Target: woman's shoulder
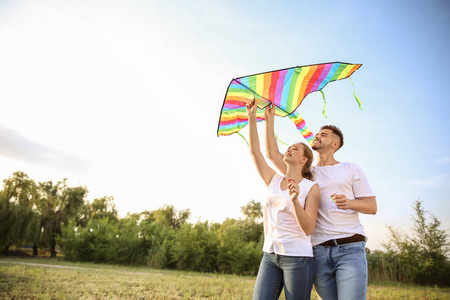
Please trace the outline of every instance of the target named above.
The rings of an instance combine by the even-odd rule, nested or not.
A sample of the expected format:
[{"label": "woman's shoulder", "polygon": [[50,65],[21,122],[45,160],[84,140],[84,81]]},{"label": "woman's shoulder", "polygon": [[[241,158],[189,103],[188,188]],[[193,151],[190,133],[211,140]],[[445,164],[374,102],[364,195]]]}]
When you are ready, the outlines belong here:
[{"label": "woman's shoulder", "polygon": [[305,188],[306,187],[310,188],[316,184],[319,184],[314,181],[304,178],[303,179],[301,182],[301,186],[302,184]]},{"label": "woman's shoulder", "polygon": [[305,178],[303,178],[302,183],[304,182],[306,184],[315,184],[316,182],[312,180]]}]

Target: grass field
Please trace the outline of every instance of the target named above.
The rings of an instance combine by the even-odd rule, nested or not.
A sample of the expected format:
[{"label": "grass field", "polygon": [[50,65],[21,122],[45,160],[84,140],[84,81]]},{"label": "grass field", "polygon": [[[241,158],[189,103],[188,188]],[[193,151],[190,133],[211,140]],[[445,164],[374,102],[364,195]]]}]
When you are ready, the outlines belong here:
[{"label": "grass field", "polygon": [[[251,299],[255,277],[197,273],[166,270],[159,270],[141,267],[114,266],[83,263],[71,263],[53,259],[18,258],[0,257],[0,299]],[[388,283],[369,283],[368,299],[450,299],[450,288],[424,287],[386,282]],[[313,299],[317,299],[313,291]]]}]

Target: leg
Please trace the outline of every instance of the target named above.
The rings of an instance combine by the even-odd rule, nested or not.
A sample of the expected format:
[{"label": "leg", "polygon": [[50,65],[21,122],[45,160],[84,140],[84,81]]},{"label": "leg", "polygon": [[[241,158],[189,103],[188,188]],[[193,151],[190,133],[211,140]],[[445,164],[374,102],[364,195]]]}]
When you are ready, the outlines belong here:
[{"label": "leg", "polygon": [[279,256],[279,264],[283,271],[284,277],[284,286],[285,296],[287,300],[294,299],[302,299],[309,300],[311,296],[311,292],[313,284],[315,277],[315,270],[314,261],[312,257],[301,257]]},{"label": "leg", "polygon": [[337,300],[338,298],[337,288],[335,275],[334,270],[334,261],[332,260],[331,253],[333,247],[313,246],[314,254],[314,260],[316,269],[316,273],[314,285],[315,289],[317,293],[322,299],[331,300]]},{"label": "leg", "polygon": [[260,266],[255,284],[253,295],[253,300],[261,300],[265,299],[270,300],[278,299],[280,295],[283,288],[283,273],[281,269],[277,264],[277,255],[273,254],[264,253]]},{"label": "leg", "polygon": [[366,299],[368,275],[367,274],[367,264],[365,248],[365,242],[355,242],[357,243],[344,244],[334,248],[334,256],[336,259],[336,279],[339,299],[357,300]]}]

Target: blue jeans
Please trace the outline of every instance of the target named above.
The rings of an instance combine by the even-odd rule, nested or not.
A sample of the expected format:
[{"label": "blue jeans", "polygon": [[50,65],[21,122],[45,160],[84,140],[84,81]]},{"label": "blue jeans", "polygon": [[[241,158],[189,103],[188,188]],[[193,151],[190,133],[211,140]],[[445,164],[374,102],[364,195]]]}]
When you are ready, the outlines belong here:
[{"label": "blue jeans", "polygon": [[264,253],[259,269],[254,289],[253,299],[257,300],[266,299],[278,299],[284,287],[284,291],[286,299],[310,299],[312,287],[314,282],[315,272],[314,259],[310,257],[288,256],[278,255],[271,253]]},{"label": "blue jeans", "polygon": [[326,300],[343,299],[347,300],[354,299],[360,300],[366,299],[368,275],[367,274],[367,262],[365,248],[365,242],[358,242],[329,247],[326,247],[318,245],[313,247],[314,255],[314,259],[316,267],[316,277],[314,287],[321,298]]}]

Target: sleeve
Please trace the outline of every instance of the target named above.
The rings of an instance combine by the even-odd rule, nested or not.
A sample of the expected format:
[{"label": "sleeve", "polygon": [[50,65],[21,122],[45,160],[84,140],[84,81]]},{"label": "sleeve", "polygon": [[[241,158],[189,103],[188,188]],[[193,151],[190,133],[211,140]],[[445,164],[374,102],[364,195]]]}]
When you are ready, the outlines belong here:
[{"label": "sleeve", "polygon": [[352,185],[355,198],[362,197],[368,197],[375,196],[365,175],[361,168],[359,166],[355,166],[355,168],[353,174],[353,183]]}]

